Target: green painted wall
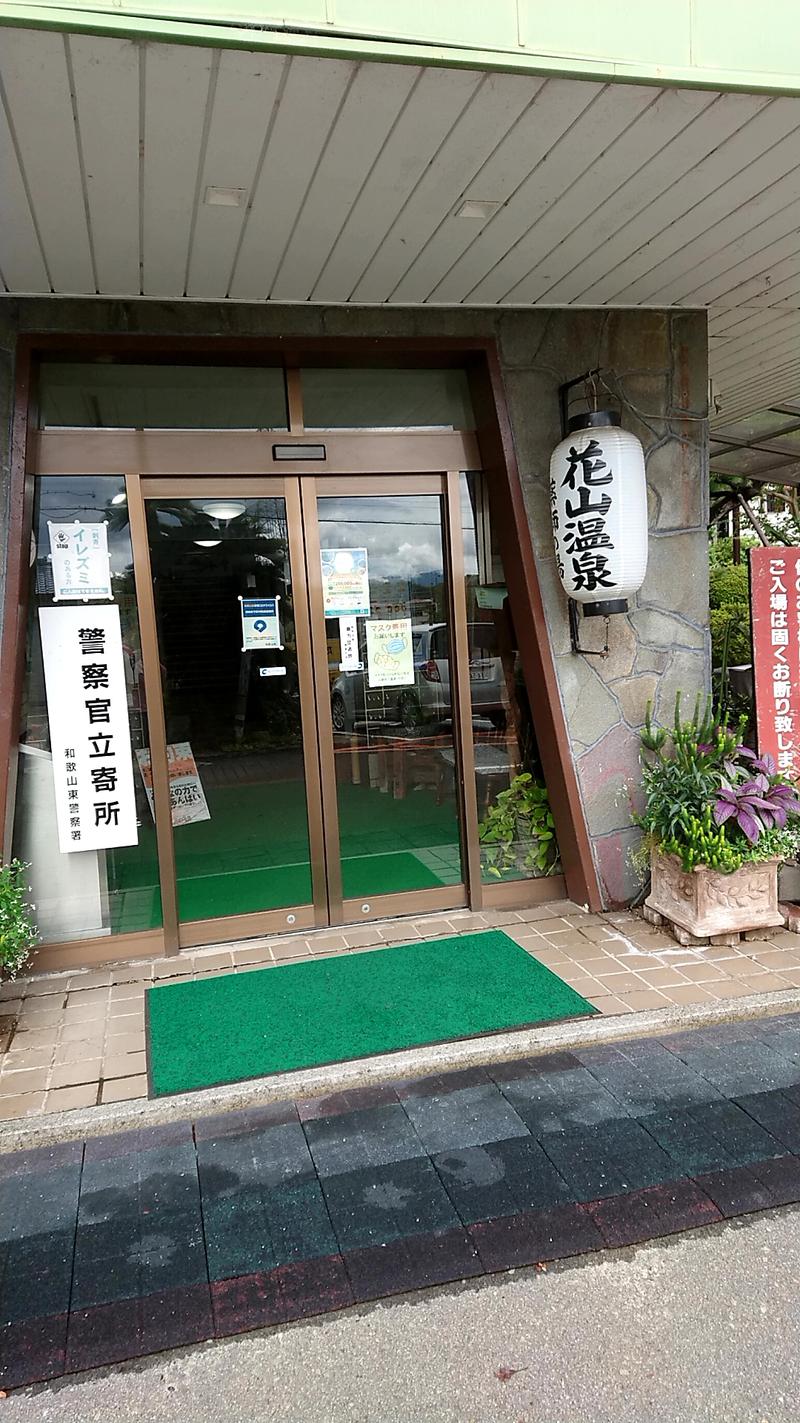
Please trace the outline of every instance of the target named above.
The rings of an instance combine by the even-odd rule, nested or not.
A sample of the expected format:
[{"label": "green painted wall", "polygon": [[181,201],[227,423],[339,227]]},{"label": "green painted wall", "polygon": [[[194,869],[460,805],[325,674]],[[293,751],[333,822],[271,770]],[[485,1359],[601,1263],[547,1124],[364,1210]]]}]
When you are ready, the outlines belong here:
[{"label": "green painted wall", "polygon": [[26,4],[0,0],[0,22],[131,34],[199,44],[285,49],[435,64],[455,64],[484,69],[506,68],[672,84],[800,92],[800,27],[795,0],[694,0],[571,0],[567,6],[548,0],[348,0],[121,0],[117,3],[94,3],[90,0],[26,0]]}]

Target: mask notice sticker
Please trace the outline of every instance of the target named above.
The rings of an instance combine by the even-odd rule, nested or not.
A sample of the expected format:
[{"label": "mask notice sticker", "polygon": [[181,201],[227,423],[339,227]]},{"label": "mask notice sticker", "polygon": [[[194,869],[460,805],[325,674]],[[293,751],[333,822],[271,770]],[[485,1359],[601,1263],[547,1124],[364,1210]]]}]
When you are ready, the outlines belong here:
[{"label": "mask notice sticker", "polygon": [[413,685],[415,680],[411,618],[369,621],[366,625],[368,669],[368,683],[370,687],[384,687]]}]

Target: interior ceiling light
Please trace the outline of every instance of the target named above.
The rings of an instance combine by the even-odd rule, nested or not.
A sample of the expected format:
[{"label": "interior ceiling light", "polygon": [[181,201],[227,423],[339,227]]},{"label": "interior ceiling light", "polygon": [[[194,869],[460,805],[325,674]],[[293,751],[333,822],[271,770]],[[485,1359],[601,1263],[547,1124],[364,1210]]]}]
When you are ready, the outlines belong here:
[{"label": "interior ceiling light", "polygon": [[217,500],[202,505],[202,511],[210,517],[224,522],[228,522],[243,515],[246,511],[246,504],[240,501],[228,500]]},{"label": "interior ceiling light", "polygon": [[207,186],[205,190],[204,201],[206,205],[230,207],[241,207],[245,204],[247,193],[246,188],[232,187]]},{"label": "interior ceiling light", "polygon": [[124,491],[114,495],[111,500],[111,504],[117,506],[126,503],[127,496]]},{"label": "interior ceiling light", "polygon": [[194,542],[197,546],[205,548],[212,548],[218,546],[222,541],[218,539],[216,540],[194,540]]},{"label": "interior ceiling light", "polygon": [[487,200],[467,199],[456,211],[455,216],[462,218],[486,220],[494,215],[502,205],[499,201]]}]

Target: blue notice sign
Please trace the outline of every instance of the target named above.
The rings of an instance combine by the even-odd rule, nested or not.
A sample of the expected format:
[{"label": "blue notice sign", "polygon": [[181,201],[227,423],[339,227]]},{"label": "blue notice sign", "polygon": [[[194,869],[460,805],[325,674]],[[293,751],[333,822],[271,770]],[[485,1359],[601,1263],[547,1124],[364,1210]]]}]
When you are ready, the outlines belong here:
[{"label": "blue notice sign", "polygon": [[240,597],[242,628],[242,651],[270,649],[282,650],[279,614],[279,596],[270,598],[248,599]]}]

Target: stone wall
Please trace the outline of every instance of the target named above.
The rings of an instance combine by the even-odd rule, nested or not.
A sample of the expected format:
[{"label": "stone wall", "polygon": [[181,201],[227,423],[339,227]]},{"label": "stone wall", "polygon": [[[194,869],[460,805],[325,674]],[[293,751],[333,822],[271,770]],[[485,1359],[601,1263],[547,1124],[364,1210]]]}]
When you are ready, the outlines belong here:
[{"label": "stone wall", "polygon": [[[628,856],[638,837],[631,824],[629,792],[638,779],[638,730],[651,700],[657,720],[671,722],[677,692],[690,704],[709,684],[707,517],[706,322],[699,313],[561,311],[500,318],[501,349],[510,411],[560,689],[600,881],[608,903],[620,903],[636,894],[638,883]],[[616,395],[625,427],[637,435],[646,450],[650,539],[647,577],[628,614],[611,618],[608,659],[578,656],[571,652],[565,600],[556,572],[549,521],[546,457],[561,436],[555,391],[558,384],[598,365]],[[581,622],[582,645],[598,648],[603,646],[603,620]],[[701,418],[677,419],[676,410]]]},{"label": "stone wall", "polygon": [[[607,904],[627,901],[639,888],[627,855],[635,840],[629,790],[638,779],[638,729],[650,699],[660,720],[670,720],[677,691],[689,699],[709,684],[707,540],[706,319],[702,312],[568,310],[505,311],[290,307],[32,299],[0,303],[0,416],[2,420],[2,526],[5,531],[14,342],[18,331],[137,332],[165,335],[428,336],[494,336],[498,341],[517,453],[559,685],[599,876]],[[550,453],[560,438],[557,386],[598,365],[610,387],[609,404],[621,406],[624,426],[639,436],[646,449],[650,524],[650,552],[647,578],[628,615],[612,617],[607,660],[571,653],[566,602],[557,577],[550,529],[547,485]],[[581,635],[586,646],[602,646],[603,620],[582,623]]]}]

